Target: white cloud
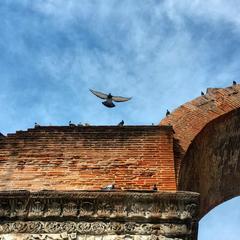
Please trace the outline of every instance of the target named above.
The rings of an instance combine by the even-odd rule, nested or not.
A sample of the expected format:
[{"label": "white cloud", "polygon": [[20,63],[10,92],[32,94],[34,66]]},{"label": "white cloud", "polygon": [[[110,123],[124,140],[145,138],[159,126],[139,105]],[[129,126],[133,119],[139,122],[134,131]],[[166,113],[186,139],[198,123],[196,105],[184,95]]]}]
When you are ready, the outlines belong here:
[{"label": "white cloud", "polygon": [[[67,118],[62,105],[69,104],[71,111],[67,112],[71,118],[93,119],[95,123],[114,123],[124,116],[131,123],[148,122],[159,122],[164,115],[167,108],[171,110],[186,101],[199,95],[200,91],[208,87],[223,86],[237,76],[238,59],[236,55],[229,64],[225,64],[212,62],[212,57],[216,52],[209,43],[207,37],[203,34],[195,39],[193,35],[199,34],[197,29],[190,29],[186,22],[186,17],[198,23],[203,19],[210,24],[206,27],[211,28],[213,22],[225,21],[237,28],[238,24],[238,13],[232,0],[227,4],[222,1],[215,1],[211,0],[207,2],[197,1],[142,1],[137,3],[133,0],[120,1],[108,0],[80,0],[62,0],[26,1],[21,5],[40,15],[32,21],[24,20],[24,27],[14,32],[9,19],[10,29],[14,34],[14,40],[8,39],[10,45],[12,44],[15,54],[23,55],[27,58],[34,57],[36,69],[47,77],[46,81],[56,85],[58,90],[54,93],[54,100],[59,102],[52,105],[47,99],[51,97],[48,91],[46,96],[42,95],[41,101],[38,106],[41,110],[41,119],[48,113],[48,121],[55,122],[51,118],[55,108],[61,111],[62,118]],[[97,105],[94,98],[88,93],[88,88],[94,88],[128,96],[133,96],[133,100],[122,107],[112,115],[107,111],[102,114],[101,104]],[[36,42],[38,37],[42,38],[41,46],[45,47],[34,53],[30,50],[25,38],[29,35]],[[56,44],[59,34],[67,39],[68,48],[61,48]],[[71,103],[63,99],[71,93]],[[214,26],[207,31],[219,31],[218,27]],[[69,93],[63,94],[62,89],[68,89]],[[85,111],[80,111],[78,107],[84,107]],[[219,65],[218,70],[214,69],[215,65]],[[18,21],[23,21],[20,15]],[[33,30],[39,34],[33,35]],[[51,32],[56,33],[52,37]]]},{"label": "white cloud", "polygon": [[199,17],[207,21],[224,21],[228,22],[232,24],[239,29],[240,25],[240,6],[236,0],[224,1],[226,0],[211,0],[207,1],[195,0],[191,1],[187,0],[177,1],[173,0],[164,1],[164,7],[168,15],[173,21],[177,22],[181,22],[182,16],[186,16],[194,18],[195,17]]},{"label": "white cloud", "polygon": [[[1,32],[0,47],[1,53],[0,66],[1,70],[0,75],[1,82],[0,97],[1,110],[0,131],[5,133],[32,127],[35,121],[45,125],[67,124],[69,120],[76,122],[87,122],[98,125],[118,124],[123,118],[127,124],[157,124],[164,115],[167,108],[170,110],[197,96],[208,87],[223,87],[240,78],[239,65],[240,53],[238,49],[239,44],[240,6],[237,1],[197,0],[168,0],[162,1],[112,0],[9,0],[0,5],[1,17],[0,28]],[[114,109],[103,108],[101,101],[89,93],[88,88],[104,91],[110,91],[114,94],[128,96],[133,96],[132,100],[126,103],[121,103]],[[228,236],[224,239],[235,240],[228,230]],[[211,224],[207,223],[205,228],[205,233]]]}]

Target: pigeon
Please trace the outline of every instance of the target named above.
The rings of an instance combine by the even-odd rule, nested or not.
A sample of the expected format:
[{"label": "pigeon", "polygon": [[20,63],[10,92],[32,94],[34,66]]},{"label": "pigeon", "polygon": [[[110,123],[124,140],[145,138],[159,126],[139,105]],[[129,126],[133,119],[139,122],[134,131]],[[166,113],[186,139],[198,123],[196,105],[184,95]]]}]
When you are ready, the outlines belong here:
[{"label": "pigeon", "polygon": [[123,126],[124,125],[124,121],[123,120],[117,125],[119,126]]},{"label": "pigeon", "polygon": [[157,191],[158,189],[157,190],[157,186],[158,185],[154,184],[152,189],[153,191]]},{"label": "pigeon", "polygon": [[235,81],[233,81],[233,85],[236,85],[238,83]]},{"label": "pigeon", "polygon": [[123,102],[127,101],[131,99],[131,97],[129,98],[118,96],[113,96],[110,92],[108,95],[100,92],[99,91],[95,91],[91,89],[89,89],[94,95],[102,99],[103,99],[107,101],[102,102],[103,105],[109,108],[115,107],[115,103],[114,105],[113,101],[118,102]]},{"label": "pigeon", "polygon": [[111,185],[107,185],[107,186],[102,188],[101,190],[106,191],[110,191],[115,189],[115,185],[113,184],[109,184]]},{"label": "pigeon", "polygon": [[69,126],[72,127],[76,126],[77,125],[73,124],[70,120],[69,122]]},{"label": "pigeon", "polygon": [[35,122],[35,126],[34,124],[35,128],[40,127],[40,125],[39,124]]},{"label": "pigeon", "polygon": [[170,111],[168,109],[166,112],[166,116],[170,115]]},{"label": "pigeon", "polygon": [[201,95],[204,96],[205,95],[203,91],[201,91]]}]

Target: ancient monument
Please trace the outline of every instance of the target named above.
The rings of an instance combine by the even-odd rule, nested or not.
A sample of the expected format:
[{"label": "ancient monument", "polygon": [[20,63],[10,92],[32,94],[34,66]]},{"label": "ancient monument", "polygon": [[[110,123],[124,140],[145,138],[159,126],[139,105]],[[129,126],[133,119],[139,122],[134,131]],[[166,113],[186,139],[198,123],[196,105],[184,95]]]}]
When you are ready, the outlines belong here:
[{"label": "ancient monument", "polygon": [[[240,129],[239,125],[240,113],[240,84],[222,89],[208,89],[206,94],[179,107],[168,116],[162,120],[159,126],[39,126],[25,131],[20,131],[6,136],[0,135],[0,238],[7,240],[21,239],[26,240],[70,239],[87,240],[192,240],[197,239],[198,223],[199,219],[215,206],[231,198],[240,194],[240,188],[238,183],[240,179]],[[104,186],[115,183],[115,189],[109,191],[101,190]],[[157,191],[153,189],[155,183],[157,187]]]}]

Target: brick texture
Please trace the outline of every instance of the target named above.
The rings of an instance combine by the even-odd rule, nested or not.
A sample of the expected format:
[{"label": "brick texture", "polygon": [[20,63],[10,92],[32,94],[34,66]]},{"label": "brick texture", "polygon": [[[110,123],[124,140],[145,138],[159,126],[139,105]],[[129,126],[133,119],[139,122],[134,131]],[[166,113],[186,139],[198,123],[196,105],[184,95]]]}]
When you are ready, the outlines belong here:
[{"label": "brick texture", "polygon": [[206,213],[217,205],[233,197],[240,195],[240,127],[239,121],[240,119],[240,109],[236,109],[208,123],[192,142],[185,155],[182,163],[179,180],[179,190],[192,191],[200,193],[200,217],[204,216]]},{"label": "brick texture", "polygon": [[0,139],[0,190],[11,190],[22,189],[34,191],[43,190],[97,190],[108,184],[115,183],[118,189],[151,189],[155,183],[159,190],[176,190],[173,151],[173,132],[171,127],[165,126],[129,126],[119,127],[115,126],[61,127],[51,127],[39,127],[25,131],[20,131],[15,134],[9,134],[5,137]]},{"label": "brick texture", "polygon": [[240,108],[240,84],[232,86],[225,88],[208,88],[206,94],[195,99],[182,105],[171,113],[168,117],[164,118],[160,123],[160,125],[171,125],[175,131],[174,138],[175,168],[177,178],[180,168],[181,162],[183,158],[186,151],[193,140],[197,135],[204,127],[208,123],[222,115],[223,115],[235,109]]}]

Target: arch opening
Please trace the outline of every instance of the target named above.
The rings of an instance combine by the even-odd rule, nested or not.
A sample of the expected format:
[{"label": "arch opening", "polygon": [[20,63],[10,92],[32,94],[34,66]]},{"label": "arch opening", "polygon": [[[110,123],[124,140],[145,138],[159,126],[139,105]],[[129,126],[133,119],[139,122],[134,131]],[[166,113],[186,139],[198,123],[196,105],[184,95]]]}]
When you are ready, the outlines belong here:
[{"label": "arch opening", "polygon": [[190,145],[185,155],[180,168],[179,187],[180,190],[199,192],[200,194],[200,209],[199,220],[212,209],[223,202],[236,196],[240,195],[240,113],[240,109],[236,109],[226,114],[221,116],[207,124]]},{"label": "arch opening", "polygon": [[240,196],[230,199],[221,204],[215,207],[207,214],[201,219],[199,223],[198,240],[239,240],[240,230],[239,226],[240,224],[240,207],[239,209],[240,201]]}]

